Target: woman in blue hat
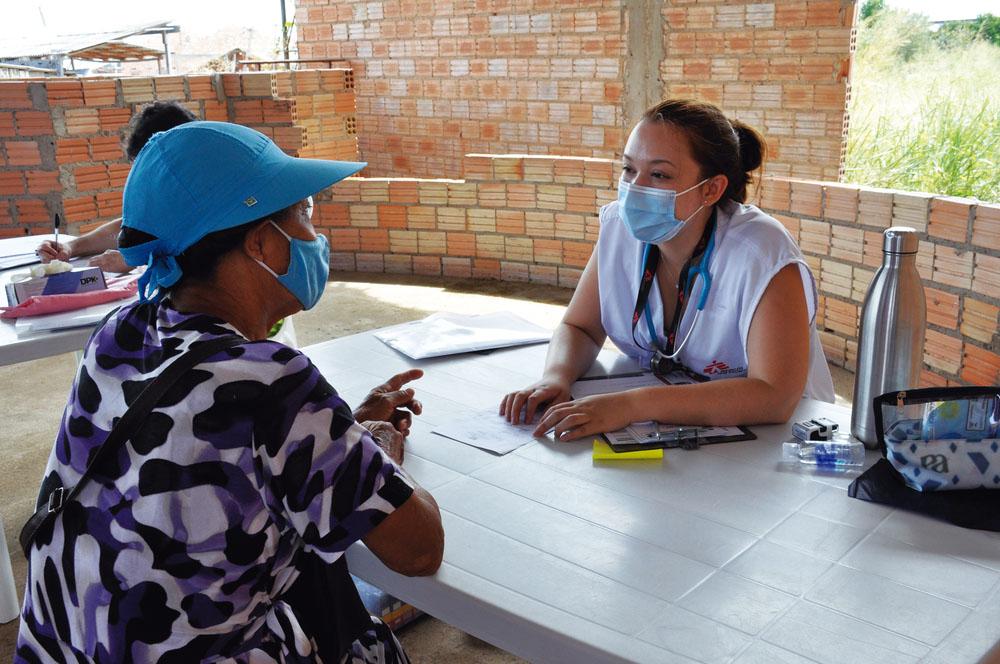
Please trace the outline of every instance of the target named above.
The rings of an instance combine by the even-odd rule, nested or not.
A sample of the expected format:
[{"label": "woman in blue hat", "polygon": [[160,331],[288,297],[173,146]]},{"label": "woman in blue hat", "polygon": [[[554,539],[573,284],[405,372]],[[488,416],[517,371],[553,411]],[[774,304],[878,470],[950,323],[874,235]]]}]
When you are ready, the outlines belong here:
[{"label": "woman in blue hat", "polygon": [[[624,148],[617,200],[601,208],[599,239],[563,319],[552,338],[542,380],[503,397],[499,412],[513,422],[530,421],[540,412],[536,436],[553,429],[559,440],[570,440],[619,429],[633,422],[652,420],[674,424],[725,425],[785,422],[803,395],[833,402],[833,384],[815,326],[817,295],[815,281],[796,243],[778,221],[747,202],[747,188],[766,155],[763,138],[747,124],[729,119],[713,104],[675,98],[649,108],[632,131]],[[606,338],[644,367],[667,373],[682,367],[697,383],[648,387],[570,400],[570,385],[590,368]]]},{"label": "woman in blue hat", "polygon": [[310,224],[306,198],[363,168],[364,164],[291,158],[260,132],[227,123],[193,122],[153,136],[135,162],[125,186],[120,250],[130,265],[144,265],[139,302],[114,312],[88,342],[43,480],[37,526],[22,538],[30,563],[15,661],[178,662],[407,662],[391,630],[364,611],[344,564],[345,548],[360,539],[390,568],[408,575],[434,574],[440,563],[444,536],[436,502],[400,468],[411,415],[421,408],[405,384],[421,374],[416,370],[392,377],[353,412],[302,353],[265,339],[274,321],[317,304],[329,275],[329,246]]}]

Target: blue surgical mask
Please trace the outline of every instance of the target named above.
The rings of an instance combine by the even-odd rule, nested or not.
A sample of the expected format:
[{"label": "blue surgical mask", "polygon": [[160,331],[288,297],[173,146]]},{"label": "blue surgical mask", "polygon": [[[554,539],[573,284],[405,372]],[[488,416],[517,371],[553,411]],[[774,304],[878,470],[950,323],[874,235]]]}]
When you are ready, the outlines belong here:
[{"label": "blue surgical mask", "polygon": [[671,190],[648,187],[632,184],[620,179],[618,186],[619,215],[635,238],[642,242],[652,244],[668,241],[677,235],[688,221],[703,208],[703,204],[685,220],[678,220],[675,216],[675,198],[695,189],[708,180],[706,179],[679,193]]},{"label": "blue surgical mask", "polygon": [[260,260],[255,261],[275,277],[285,288],[299,300],[305,310],[313,308],[318,302],[325,288],[329,273],[329,245],[325,236],[319,234],[316,239],[309,241],[291,237],[271,220],[270,222],[290,243],[289,265],[285,275],[279,275]]}]

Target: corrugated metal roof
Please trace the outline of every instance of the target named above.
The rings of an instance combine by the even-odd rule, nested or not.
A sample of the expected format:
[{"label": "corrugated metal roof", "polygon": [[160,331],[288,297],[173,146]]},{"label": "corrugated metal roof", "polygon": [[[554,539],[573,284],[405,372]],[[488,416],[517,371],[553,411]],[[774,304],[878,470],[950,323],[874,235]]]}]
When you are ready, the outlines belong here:
[{"label": "corrugated metal roof", "polygon": [[118,41],[128,37],[148,33],[155,33],[159,29],[177,29],[171,21],[159,21],[154,23],[150,23],[103,32],[71,35],[61,35],[42,41],[37,40],[7,41],[0,46],[0,59],[29,58],[37,58],[58,55],[64,55],[87,59],[80,54],[102,46],[109,46],[109,52],[114,50],[114,47],[123,46],[158,53],[160,52],[146,47],[129,44]]}]

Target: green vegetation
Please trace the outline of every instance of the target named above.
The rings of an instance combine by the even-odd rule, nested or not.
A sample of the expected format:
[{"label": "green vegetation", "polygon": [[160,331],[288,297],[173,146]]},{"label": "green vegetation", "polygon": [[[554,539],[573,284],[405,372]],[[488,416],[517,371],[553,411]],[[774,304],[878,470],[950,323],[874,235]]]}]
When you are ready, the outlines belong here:
[{"label": "green vegetation", "polygon": [[1000,89],[996,72],[1000,71],[1000,19],[986,14],[975,21],[947,23],[935,32],[925,17],[887,8],[881,0],[870,0],[862,7],[856,54],[853,62],[849,133],[845,166],[845,180],[866,185],[977,198],[1000,203]]}]

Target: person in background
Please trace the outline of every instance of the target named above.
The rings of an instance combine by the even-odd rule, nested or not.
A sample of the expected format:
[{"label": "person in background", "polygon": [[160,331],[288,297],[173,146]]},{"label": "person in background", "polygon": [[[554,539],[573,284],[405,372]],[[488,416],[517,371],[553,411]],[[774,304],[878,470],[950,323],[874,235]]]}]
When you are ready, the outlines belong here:
[{"label": "person in background", "polygon": [[[563,319],[553,336],[541,381],[503,397],[499,412],[513,423],[530,422],[541,412],[535,435],[554,430],[557,440],[570,440],[619,429],[633,422],[646,421],[694,425],[733,425],[786,422],[803,395],[832,402],[833,385],[815,326],[817,297],[815,281],[796,243],[778,221],[747,202],[747,187],[766,156],[763,138],[747,124],[727,119],[715,105],[691,100],[667,100],[647,110],[630,135],[624,150],[617,200],[601,208],[599,239]],[[704,381],[695,384],[655,386],[570,400],[570,385],[589,369],[607,337],[644,367],[666,372],[680,368]]]},{"label": "person in background", "polygon": [[[42,262],[47,263],[53,260],[67,261],[75,257],[92,256],[88,264],[101,268],[104,272],[124,273],[133,268],[126,264],[117,248],[117,238],[123,221],[119,218],[108,222],[74,239],[59,243],[49,240],[42,242],[36,250]],[[132,163],[150,138],[154,134],[197,119],[188,109],[174,101],[158,101],[146,106],[131,118],[123,143],[127,159]]]},{"label": "person in background", "polygon": [[332,662],[406,664],[406,654],[388,627],[365,611],[342,560],[347,547],[360,539],[388,568],[405,575],[431,575],[441,564],[444,537],[437,503],[401,467],[411,416],[422,410],[407,382],[422,376],[420,369],[403,372],[373,390],[354,412],[303,353],[265,338],[274,322],[318,303],[329,274],[329,244],[308,221],[307,197],[362,169],[362,163],[291,158],[259,131],[226,122],[191,122],[154,136],[135,162],[125,187],[120,248],[129,265],[148,265],[139,282],[140,300],[116,311],[89,339],[43,479],[40,501],[78,483],[88,461],[137,397],[137,391],[193,348],[227,339],[242,343],[209,356],[184,374],[144,419],[141,428],[114,454],[32,543],[15,662]]}]

